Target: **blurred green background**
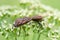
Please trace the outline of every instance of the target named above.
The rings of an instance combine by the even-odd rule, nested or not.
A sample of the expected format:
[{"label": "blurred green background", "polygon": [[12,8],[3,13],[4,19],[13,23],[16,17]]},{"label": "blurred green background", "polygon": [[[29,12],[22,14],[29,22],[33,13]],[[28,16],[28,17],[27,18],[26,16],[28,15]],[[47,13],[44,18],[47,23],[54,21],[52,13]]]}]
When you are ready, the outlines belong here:
[{"label": "blurred green background", "polygon": [[[42,3],[48,6],[54,7],[52,7],[60,10],[60,5],[59,4],[60,4],[60,0],[40,0],[41,2]],[[10,5],[10,6],[17,6],[17,7],[21,5],[19,4],[19,0],[0,0],[0,6],[6,6],[6,5]],[[7,21],[7,27],[8,25],[11,22],[11,25],[15,18],[21,17],[19,16],[19,14],[17,14],[18,16],[10,16],[10,17],[7,17],[7,16],[9,16],[8,14],[6,15],[6,14],[3,14],[3,16],[2,16],[0,21],[2,21],[5,20],[7,18],[8,21]],[[50,38],[46,36],[48,34],[49,31],[49,28],[47,30],[44,30],[44,32],[42,33],[42,35],[41,35],[41,40],[42,40],[46,38],[46,40],[52,40]],[[16,13],[18,13],[20,11],[20,9],[18,10],[18,9],[13,9],[11,10],[11,9],[9,9],[5,11],[4,10],[2,11],[3,13],[11,13],[12,14],[12,13],[15,13],[16,10]],[[31,33],[34,34],[33,40],[36,40],[37,38],[36,37],[37,35],[39,35],[38,33]],[[59,25],[60,26],[60,21],[58,21],[58,19],[55,20],[56,22],[55,22],[56,25],[55,26]],[[4,37],[4,36],[0,35],[0,40],[6,40]],[[53,32],[51,32],[50,37],[51,35],[55,35],[56,36],[56,34],[58,35],[58,34],[60,35],[59,33],[56,33],[55,32],[53,33]],[[52,17],[49,19],[49,22],[54,20],[53,19],[54,17]],[[35,13],[35,11],[38,11],[42,9],[37,8],[37,9],[36,8],[34,12]],[[31,40],[32,39],[32,35],[29,36],[30,37],[29,40]],[[56,29],[59,29],[60,30],[60,27],[56,27]],[[21,38],[21,40],[23,40],[23,38],[20,37],[20,38],[18,38],[20,40],[20,38]],[[59,37],[57,40],[60,40],[60,36]],[[22,6],[26,6],[23,3]],[[54,30],[55,28],[52,28]],[[30,10],[28,10],[29,12]],[[34,15],[33,13],[32,15]],[[4,19],[4,17],[6,18]],[[32,30],[29,30],[32,31]],[[12,37],[10,38],[11,39]],[[24,11],[25,12],[25,10]],[[50,20],[50,19],[52,19]],[[22,34],[24,34],[22,33]],[[28,4],[27,4],[28,5]],[[33,9],[34,10],[34,9]],[[43,9],[44,10],[44,9]],[[23,12],[22,12],[23,13]],[[22,14],[23,15],[23,14]],[[6,16],[6,17],[5,16]],[[12,19],[12,20],[11,19]],[[3,23],[3,22],[2,22]],[[56,23],[57,23],[57,24]],[[34,25],[33,25],[34,26]],[[5,32],[5,31],[4,31]],[[10,32],[9,32],[10,33]]]},{"label": "blurred green background", "polygon": [[42,3],[48,5],[52,7],[60,10],[60,6],[59,3],[60,5],[60,0],[41,0]]},{"label": "blurred green background", "polygon": [[[59,3],[60,5],[60,0],[40,0],[43,4],[47,5],[60,10],[60,6]],[[11,6],[15,5],[19,6],[19,0],[0,0],[0,6],[5,5],[13,5]]]},{"label": "blurred green background", "polygon": [[18,6],[19,5],[19,1],[17,0],[0,0],[0,6],[5,5],[17,5]]}]

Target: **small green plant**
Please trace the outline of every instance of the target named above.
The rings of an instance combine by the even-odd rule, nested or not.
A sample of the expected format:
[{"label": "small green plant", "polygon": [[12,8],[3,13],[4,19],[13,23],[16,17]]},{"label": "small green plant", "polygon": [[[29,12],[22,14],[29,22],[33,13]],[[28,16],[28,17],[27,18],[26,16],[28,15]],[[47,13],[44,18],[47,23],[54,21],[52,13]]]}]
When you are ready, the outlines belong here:
[{"label": "small green plant", "polygon": [[[60,30],[60,16],[58,15],[59,14],[57,11],[54,11],[54,10],[47,10],[47,8],[44,8],[41,5],[40,6],[36,6],[30,3],[22,3],[20,4],[20,8],[6,8],[6,9],[2,9],[0,10],[0,34],[3,36],[4,39],[3,40],[59,40],[60,39],[60,36],[59,35],[60,35],[60,31],[59,30]],[[43,14],[49,14],[43,18],[44,20],[42,22],[40,22],[40,25],[37,22],[31,21],[28,23],[16,28],[14,28],[13,24],[14,22],[17,18],[21,18],[25,16],[30,17],[35,15],[39,15],[42,14],[44,16]],[[57,14],[58,13],[58,14]],[[12,28],[13,27],[13,28]],[[43,28],[43,29],[42,29]]]}]

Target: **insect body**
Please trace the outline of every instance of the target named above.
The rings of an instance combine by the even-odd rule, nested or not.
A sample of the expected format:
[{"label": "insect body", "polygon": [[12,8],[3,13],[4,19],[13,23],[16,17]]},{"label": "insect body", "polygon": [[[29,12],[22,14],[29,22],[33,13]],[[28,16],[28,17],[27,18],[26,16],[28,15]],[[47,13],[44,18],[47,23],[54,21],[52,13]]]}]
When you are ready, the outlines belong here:
[{"label": "insect body", "polygon": [[31,17],[27,17],[21,18],[16,19],[14,26],[17,27],[27,23],[32,20],[35,21],[40,22],[38,21],[42,21],[42,16],[37,16],[39,15],[35,16],[34,16],[30,18]]},{"label": "insect body", "polygon": [[23,17],[25,18],[20,18],[16,19],[14,26],[17,27],[29,22],[30,20],[31,22],[31,18],[27,17]]},{"label": "insect body", "polygon": [[36,15],[38,16],[33,16],[32,19],[34,21],[42,21],[42,16],[40,16]]}]

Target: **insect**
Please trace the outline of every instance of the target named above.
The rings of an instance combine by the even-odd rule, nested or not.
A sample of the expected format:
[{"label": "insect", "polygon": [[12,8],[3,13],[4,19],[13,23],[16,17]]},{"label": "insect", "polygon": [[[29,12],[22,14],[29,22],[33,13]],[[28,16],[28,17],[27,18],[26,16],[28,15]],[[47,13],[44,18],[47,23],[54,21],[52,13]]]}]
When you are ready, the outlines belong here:
[{"label": "insect", "polygon": [[15,23],[13,25],[16,27],[20,26],[29,22],[32,20],[35,21],[42,21],[42,16],[37,16],[39,15],[35,16],[34,16],[30,18],[31,17],[27,17],[21,18],[16,19]]},{"label": "insect", "polygon": [[43,22],[43,17],[38,15],[35,16],[34,17],[33,15],[32,20],[38,23],[41,29],[42,28],[43,29],[41,22],[42,20]]},{"label": "insect", "polygon": [[32,19],[34,21],[42,21],[43,17],[42,16],[36,15],[37,16],[33,16]]},{"label": "insect", "polygon": [[30,20],[31,22],[31,18],[27,17],[23,17],[25,18],[20,18],[16,19],[15,23],[13,25],[16,27],[20,26],[29,22]]}]

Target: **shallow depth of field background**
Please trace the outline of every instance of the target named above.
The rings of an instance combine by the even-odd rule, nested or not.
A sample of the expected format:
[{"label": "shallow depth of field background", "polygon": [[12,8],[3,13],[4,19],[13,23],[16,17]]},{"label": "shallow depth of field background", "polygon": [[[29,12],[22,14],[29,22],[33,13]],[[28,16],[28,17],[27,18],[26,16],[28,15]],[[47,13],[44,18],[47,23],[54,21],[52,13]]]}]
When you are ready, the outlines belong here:
[{"label": "shallow depth of field background", "polygon": [[[60,4],[60,0],[38,0],[38,2],[41,2],[41,5],[40,6],[39,5],[37,6],[33,2],[32,5],[31,5],[31,3],[27,2],[26,3],[23,3],[23,1],[22,2],[20,0],[0,0],[0,40],[60,40],[60,16],[59,15],[60,15],[60,5],[59,4]],[[12,25],[16,18],[24,17],[24,16],[32,16],[43,13],[44,14],[46,13],[47,14],[48,13],[50,15],[44,18],[44,21],[42,22],[43,25],[42,27],[45,29],[40,29],[38,28],[39,26],[38,24],[32,21],[30,22],[31,24],[28,23],[28,24],[26,24],[21,27],[25,27],[25,30],[23,30],[23,28],[20,29],[21,28],[11,29],[12,28]],[[45,5],[45,7],[42,7],[42,5]],[[21,32],[21,35],[18,33]],[[45,25],[43,23],[45,23]],[[40,31],[38,32],[38,30]],[[39,33],[41,34],[39,35]],[[27,31],[25,32],[25,31]],[[35,31],[33,32],[33,31]],[[25,33],[27,33],[25,34]],[[36,1],[36,0],[35,0]],[[34,2],[34,1],[33,1]],[[32,7],[31,6],[32,6]],[[36,6],[36,7],[35,7]],[[48,7],[48,8],[47,7]],[[51,8],[50,7],[51,7]],[[13,30],[13,31],[12,30]],[[40,32],[41,32],[41,33]]]},{"label": "shallow depth of field background", "polygon": [[[55,8],[60,9],[60,5],[58,4],[60,4],[60,0],[40,0],[43,4],[54,7]],[[14,5],[12,6],[16,5],[19,6],[19,0],[0,0],[0,6],[5,5]]]}]

